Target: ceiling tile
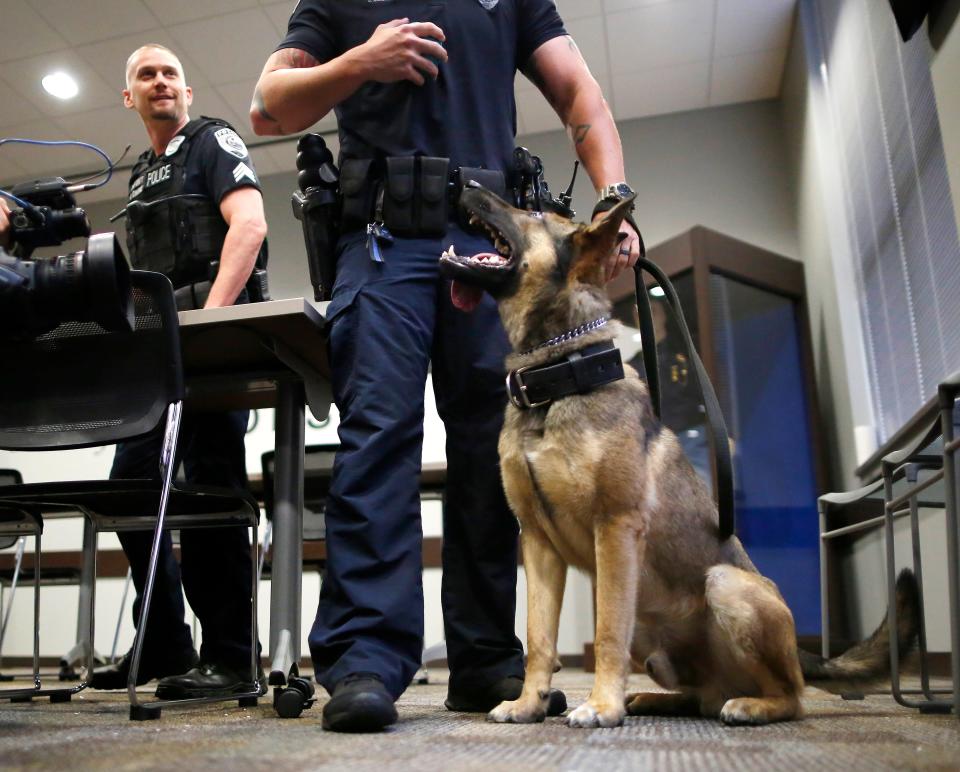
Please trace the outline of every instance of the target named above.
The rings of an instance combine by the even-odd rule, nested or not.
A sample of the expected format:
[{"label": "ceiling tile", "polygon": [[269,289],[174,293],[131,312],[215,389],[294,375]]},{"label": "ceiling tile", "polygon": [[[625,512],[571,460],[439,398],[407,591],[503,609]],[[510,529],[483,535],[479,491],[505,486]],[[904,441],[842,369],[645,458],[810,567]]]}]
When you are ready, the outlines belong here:
[{"label": "ceiling tile", "polygon": [[255,170],[258,176],[262,177],[266,175],[283,171],[279,163],[268,153],[266,148],[261,148],[251,147],[249,150],[251,159]]},{"label": "ceiling tile", "polygon": [[796,0],[718,0],[715,49],[714,56],[721,57],[763,51],[784,49],[788,47],[792,29]]},{"label": "ceiling tile", "polygon": [[607,26],[610,50],[611,68],[614,73],[625,73],[666,67],[709,59],[714,25],[714,0],[685,0],[681,2],[665,3],[640,7],[641,8],[607,15]]},{"label": "ceiling tile", "polygon": [[155,28],[159,22],[140,0],[100,0],[94,9],[90,3],[78,2],[74,0],[44,0],[35,3],[34,7],[47,21],[56,30],[73,45],[85,43],[135,32],[141,32]]},{"label": "ceiling tile", "polygon": [[[3,146],[3,154],[10,156],[15,163],[25,171],[27,180],[46,176],[62,176],[81,165],[90,163],[91,159],[95,157],[89,150],[71,147],[54,147],[12,144]],[[39,120],[13,126],[4,131],[6,136],[52,141],[60,141],[70,139],[58,126],[47,120]]]},{"label": "ceiling tile", "polygon": [[13,124],[22,123],[42,117],[42,112],[31,104],[4,82],[0,80],[0,130],[0,135],[4,134],[3,127]]},{"label": "ceiling tile", "polygon": [[[72,49],[6,63],[0,70],[0,76],[22,97],[26,99],[44,114],[51,117],[87,111],[93,108],[116,105],[121,96],[112,88]],[[60,100],[45,92],[41,85],[42,76],[60,70],[70,73],[79,82],[80,94],[71,100]]]},{"label": "ceiling tile", "polygon": [[187,83],[195,89],[210,84],[199,67],[189,56],[178,50],[177,41],[163,28],[157,28],[145,33],[137,33],[77,47],[76,52],[89,66],[93,68],[108,85],[115,89],[118,95],[125,85],[125,68],[126,62],[131,53],[146,43],[156,43],[173,50],[181,62]]},{"label": "ceiling tile", "polygon": [[572,20],[589,16],[601,15],[603,12],[603,0],[556,0],[556,5],[561,16],[565,23]]},{"label": "ceiling tile", "polygon": [[708,103],[709,77],[709,61],[703,61],[629,74],[614,74],[612,78],[615,103],[614,115],[617,120],[625,120],[653,115],[704,108]]},{"label": "ceiling tile", "polygon": [[517,109],[523,123],[526,134],[538,133],[562,128],[561,122],[556,113],[543,96],[537,89],[523,89],[516,92]]},{"label": "ceiling tile", "polygon": [[566,28],[576,44],[594,76],[608,71],[607,50],[607,40],[602,17],[597,16],[575,20],[566,24]]},{"label": "ceiling tile", "polygon": [[713,63],[710,96],[710,106],[772,98],[779,96],[787,49],[777,50],[716,59]]},{"label": "ceiling tile", "polygon": [[289,19],[297,4],[288,0],[282,2],[276,3],[263,3],[263,9],[272,23],[277,34],[277,44],[285,36],[287,29]]},{"label": "ceiling tile", "polygon": [[257,6],[257,0],[143,0],[146,4],[163,25],[169,26],[192,20],[224,16],[233,12]]},{"label": "ceiling tile", "polygon": [[[271,142],[258,150],[268,155],[279,171],[296,171],[296,144],[297,138],[295,137],[285,142]],[[325,141],[336,159],[339,146],[335,137],[324,137]]]},{"label": "ceiling tile", "polygon": [[[131,163],[148,145],[148,139],[142,121],[136,113],[120,105],[58,118],[57,124],[69,138],[91,143],[99,147],[113,159],[118,159],[128,144],[132,147],[122,163]],[[91,170],[99,165],[96,156],[92,155],[88,158]]]},{"label": "ceiling tile", "polygon": [[676,0],[602,0],[606,14],[633,9],[640,7],[662,4],[666,4],[676,2]]},{"label": "ceiling tile", "polygon": [[196,118],[202,115],[221,119],[230,123],[238,133],[245,137],[252,136],[246,112],[237,115],[214,87],[210,86],[203,89],[194,90],[194,99],[190,111],[191,118]]},{"label": "ceiling tile", "polygon": [[206,77],[214,84],[233,83],[246,78],[258,78],[264,63],[278,42],[273,28],[262,9],[256,8],[231,14],[222,18],[217,18],[178,25],[169,29],[182,51],[197,63]]},{"label": "ceiling tile", "polygon": [[[25,170],[14,160],[6,148],[0,151],[0,188],[12,187],[13,184],[22,180],[26,174]],[[14,207],[13,202],[6,200],[7,206]]]},{"label": "ceiling tile", "polygon": [[32,8],[23,0],[4,0],[2,6],[2,24],[0,24],[0,61],[7,61],[67,47],[68,41],[58,33]]},{"label": "ceiling tile", "polygon": [[255,80],[249,79],[240,82],[220,85],[215,88],[231,110],[239,124],[234,127],[242,134],[252,136],[252,130],[248,116],[253,90],[256,84]]}]

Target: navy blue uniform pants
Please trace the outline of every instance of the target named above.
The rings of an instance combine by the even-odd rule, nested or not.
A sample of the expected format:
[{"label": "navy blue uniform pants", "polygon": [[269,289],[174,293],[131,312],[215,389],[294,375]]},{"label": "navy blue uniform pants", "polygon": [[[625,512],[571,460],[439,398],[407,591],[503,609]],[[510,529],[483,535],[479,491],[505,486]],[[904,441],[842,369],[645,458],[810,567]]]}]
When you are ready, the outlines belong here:
[{"label": "navy blue uniform pants", "polygon": [[349,234],[340,239],[334,296],[327,310],[334,395],[340,414],[340,440],[326,512],[327,564],[316,620],[308,638],[318,681],[330,691],[342,677],[358,671],[378,674],[395,699],[405,690],[419,666],[423,643],[422,536],[419,489],[426,375],[431,364],[437,408],[446,428],[447,486],[444,513],[442,603],[452,687],[468,689],[511,675],[523,676],[522,647],[514,632],[518,526],[507,505],[499,473],[497,446],[506,401],[503,360],[509,348],[494,302],[488,295],[473,314],[462,313],[450,304],[449,283],[439,277],[439,254],[451,242],[462,255],[490,250],[489,242],[451,227],[445,239],[400,239],[383,249],[383,263],[371,261],[362,234]]},{"label": "navy blue uniform pants", "polygon": [[[192,649],[190,630],[184,621],[183,590],[202,626],[203,638],[201,656],[204,662],[214,662],[236,668],[248,668],[250,663],[252,570],[248,529],[244,527],[185,529],[180,534],[181,564],[175,559],[169,532],[163,533],[143,657],[147,662],[161,660],[173,652],[186,653]],[[249,411],[196,413],[184,410],[177,448],[177,466],[182,462],[184,476],[188,483],[215,485],[243,491],[247,486],[244,443]],[[110,476],[114,479],[159,479],[159,458],[164,422],[153,433],[118,444]],[[117,534],[131,566],[137,597],[133,606],[134,623],[138,623],[141,599],[149,564],[153,531],[137,531]]]}]

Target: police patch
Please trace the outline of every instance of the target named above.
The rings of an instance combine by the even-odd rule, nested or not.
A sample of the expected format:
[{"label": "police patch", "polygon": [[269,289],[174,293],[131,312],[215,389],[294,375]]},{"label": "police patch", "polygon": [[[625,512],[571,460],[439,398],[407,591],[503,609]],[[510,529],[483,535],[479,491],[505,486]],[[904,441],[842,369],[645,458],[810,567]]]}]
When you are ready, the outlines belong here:
[{"label": "police patch", "polygon": [[485,10],[490,11],[498,4],[499,0],[477,0],[480,4]]},{"label": "police patch", "polygon": [[177,135],[171,139],[166,148],[164,155],[169,157],[175,154],[179,149],[185,140],[185,136],[181,135]]},{"label": "police patch", "polygon": [[215,137],[218,143],[223,150],[240,159],[246,158],[248,154],[247,148],[241,138],[237,135],[235,131],[229,128],[222,128],[215,132]]}]

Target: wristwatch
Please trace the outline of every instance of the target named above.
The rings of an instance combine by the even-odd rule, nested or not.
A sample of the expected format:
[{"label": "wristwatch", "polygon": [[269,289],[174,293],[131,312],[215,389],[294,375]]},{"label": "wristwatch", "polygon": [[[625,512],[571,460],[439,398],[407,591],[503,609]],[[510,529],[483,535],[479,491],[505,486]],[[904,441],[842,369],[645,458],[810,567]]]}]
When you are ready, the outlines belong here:
[{"label": "wristwatch", "polygon": [[635,195],[635,191],[625,182],[621,182],[623,181],[610,184],[601,189],[599,196],[598,201],[618,201]]}]

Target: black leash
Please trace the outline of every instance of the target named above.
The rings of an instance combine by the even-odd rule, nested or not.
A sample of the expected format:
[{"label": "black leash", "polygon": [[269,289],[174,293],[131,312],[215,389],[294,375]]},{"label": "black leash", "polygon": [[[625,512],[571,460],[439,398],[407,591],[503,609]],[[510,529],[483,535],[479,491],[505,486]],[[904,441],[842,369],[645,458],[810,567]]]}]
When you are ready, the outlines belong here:
[{"label": "black leash", "polygon": [[[662,289],[673,311],[700,386],[712,439],[717,476],[717,497],[720,537],[725,540],[735,533],[736,527],[735,516],[733,474],[728,434],[718,398],[690,334],[676,290],[662,269],[646,257],[646,251],[641,239],[640,244],[640,258],[634,267],[637,304],[641,336],[642,351],[650,397],[655,413],[659,419],[661,415],[661,395],[655,334],[650,301],[643,278],[644,271],[650,273]],[[639,235],[640,231],[632,215],[628,213],[626,219]]]}]

